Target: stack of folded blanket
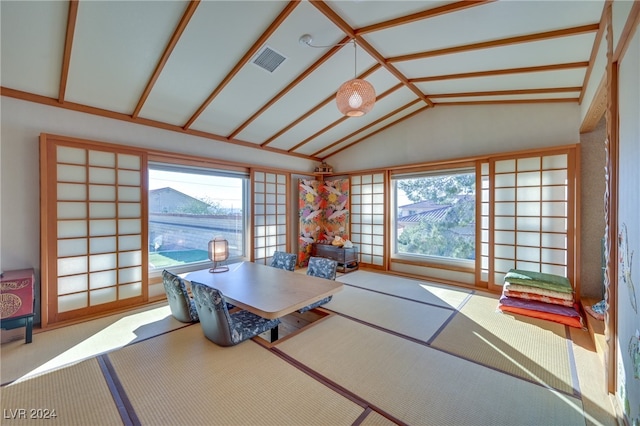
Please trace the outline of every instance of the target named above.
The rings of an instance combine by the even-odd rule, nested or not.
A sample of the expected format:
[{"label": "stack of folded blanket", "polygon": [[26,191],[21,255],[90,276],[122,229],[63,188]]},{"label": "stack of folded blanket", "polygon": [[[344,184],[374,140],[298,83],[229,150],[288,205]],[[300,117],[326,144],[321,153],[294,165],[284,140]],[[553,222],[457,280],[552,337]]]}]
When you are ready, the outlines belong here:
[{"label": "stack of folded blanket", "polygon": [[567,278],[556,275],[523,270],[511,269],[506,275],[504,280],[503,291],[498,308],[502,311],[548,320],[579,328],[584,328],[583,319],[579,312],[579,308],[574,296],[573,288]]}]

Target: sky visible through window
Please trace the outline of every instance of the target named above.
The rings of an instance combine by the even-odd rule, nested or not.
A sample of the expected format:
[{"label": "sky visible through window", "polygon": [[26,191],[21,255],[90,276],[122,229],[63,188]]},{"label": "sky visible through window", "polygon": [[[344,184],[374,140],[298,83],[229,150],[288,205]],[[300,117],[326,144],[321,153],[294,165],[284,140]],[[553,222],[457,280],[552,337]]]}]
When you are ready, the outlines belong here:
[{"label": "sky visible through window", "polygon": [[230,208],[238,208],[242,206],[242,179],[227,177],[214,176],[205,174],[163,171],[151,169],[149,171],[149,190],[169,187],[200,200],[207,201],[215,201],[219,203],[221,207]]}]

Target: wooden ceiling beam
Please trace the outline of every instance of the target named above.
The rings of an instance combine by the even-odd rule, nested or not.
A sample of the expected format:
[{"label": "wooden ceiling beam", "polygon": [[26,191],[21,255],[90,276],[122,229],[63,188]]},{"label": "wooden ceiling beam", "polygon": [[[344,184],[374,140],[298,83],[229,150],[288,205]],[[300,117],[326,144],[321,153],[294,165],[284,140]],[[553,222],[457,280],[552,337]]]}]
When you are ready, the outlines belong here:
[{"label": "wooden ceiling beam", "polygon": [[556,93],[564,93],[579,92],[583,89],[578,86],[574,87],[543,88],[535,89],[522,89],[510,90],[494,91],[472,92],[450,93],[442,94],[430,93],[430,97],[434,99],[466,97],[498,96],[519,95],[541,94]]},{"label": "wooden ceiling beam", "polygon": [[[336,94],[337,93],[333,93],[301,116],[269,138],[263,142],[260,146],[265,146],[269,144],[286,132],[291,129],[304,120],[312,115],[331,102],[335,100]],[[380,64],[376,64],[368,70],[361,74],[358,78],[363,79],[374,72],[380,68]]]},{"label": "wooden ceiling beam", "polygon": [[455,53],[505,46],[516,44],[533,42],[556,38],[578,35],[598,31],[600,24],[590,24],[581,26],[557,30],[500,39],[457,46],[429,51],[391,57],[386,60],[391,63],[416,60]]},{"label": "wooden ceiling beam", "polygon": [[463,73],[424,77],[408,79],[413,83],[422,83],[436,81],[470,78],[494,76],[521,73],[553,71],[580,68],[585,68],[589,66],[589,62],[577,62],[561,64],[516,68]]},{"label": "wooden ceiling beam", "polygon": [[420,99],[416,99],[407,104],[396,109],[387,114],[371,123],[334,142],[318,151],[310,155],[317,158],[320,154],[349,139],[359,134],[397,114],[414,105],[422,101]]},{"label": "wooden ceiling beam", "polygon": [[332,57],[341,49],[343,44],[349,41],[349,37],[345,37],[334,46],[327,51],[323,56],[312,65],[306,69],[282,90],[265,104],[248,119],[232,132],[229,136],[231,138],[235,137],[260,115],[266,111],[270,107],[287,94],[291,90]]},{"label": "wooden ceiling beam", "polygon": [[0,86],[0,96],[4,96],[45,105],[93,115],[151,127],[179,133],[232,144],[238,146],[242,146],[300,158],[315,161],[319,160],[308,155],[290,152],[282,149],[267,147],[262,148],[258,145],[254,143],[237,139],[230,139],[224,136],[208,132],[191,129],[185,129],[180,126],[141,117],[134,118],[130,115],[67,101],[60,103],[56,99]]},{"label": "wooden ceiling beam", "polygon": [[70,0],[69,5],[64,48],[62,62],[61,74],[58,97],[58,102],[63,103],[65,98],[68,79],[69,70],[72,48],[74,39],[78,8],[78,0]]},{"label": "wooden ceiling beam", "polygon": [[589,65],[587,69],[583,80],[582,89],[579,100],[579,103],[582,104],[585,89],[588,87],[589,81],[591,77],[593,68],[597,57],[600,46],[606,30],[605,13],[607,1],[603,6],[603,10],[601,14],[601,18],[594,42],[592,46],[591,52],[589,60]]},{"label": "wooden ceiling beam", "polygon": [[424,111],[430,107],[425,106],[383,127],[363,137],[344,146],[325,157],[320,158],[321,161],[325,161],[326,159],[331,157],[346,149],[371,137],[410,118]]},{"label": "wooden ceiling beam", "polygon": [[380,64],[403,84],[416,94],[417,97],[424,101],[427,105],[432,106],[432,102],[413,84],[409,82],[407,78],[374,48],[361,36],[356,34],[355,30],[348,25],[342,18],[325,3],[319,0],[314,0],[309,2],[314,6],[339,28],[352,39],[355,39],[359,46],[362,48]]},{"label": "wooden ceiling beam", "polygon": [[383,30],[438,16],[443,15],[494,2],[495,0],[466,0],[433,8],[401,17],[381,22],[360,28],[355,30],[355,34],[359,36],[365,34]]},{"label": "wooden ceiling beam", "polygon": [[161,57],[156,66],[154,71],[147,84],[133,112],[132,117],[137,118],[150,93],[158,79],[168,60],[179,40],[200,3],[200,0],[191,0],[187,6],[184,13],[172,35]]},{"label": "wooden ceiling beam", "polygon": [[287,4],[283,10],[270,25],[232,69],[191,117],[183,126],[185,130],[189,128],[219,94],[251,59],[274,33],[299,4],[300,0],[292,0]]},{"label": "wooden ceiling beam", "polygon": [[[330,124],[325,127],[288,150],[288,152],[294,152],[295,150],[308,143],[322,134],[341,123],[348,119],[353,117],[346,116],[342,116],[337,120]],[[380,95],[376,97],[376,102],[382,99],[404,86],[400,83],[386,91]]]}]

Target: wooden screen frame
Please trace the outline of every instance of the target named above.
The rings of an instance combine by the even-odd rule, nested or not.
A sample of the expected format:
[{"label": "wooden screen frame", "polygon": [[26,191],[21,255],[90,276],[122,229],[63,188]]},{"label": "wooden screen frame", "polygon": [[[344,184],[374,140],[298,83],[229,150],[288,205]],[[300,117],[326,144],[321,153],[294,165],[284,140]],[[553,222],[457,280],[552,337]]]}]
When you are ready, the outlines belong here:
[{"label": "wooden screen frame", "polygon": [[[145,195],[148,191],[147,182],[147,168],[148,160],[146,151],[121,145],[101,143],[68,137],[45,134],[40,135],[40,193],[41,259],[41,327],[45,328],[50,325],[98,315],[120,309],[139,305],[148,301],[148,267],[148,246],[146,242],[148,238],[148,231],[147,222],[144,218],[148,216],[148,201],[147,197],[142,196],[140,201],[141,239],[141,295],[136,297],[116,301],[60,313],[57,308],[57,261],[58,257],[57,214],[49,214],[53,211],[57,213],[57,169],[57,159],[56,148],[60,146],[99,151],[138,156],[140,160],[140,192]],[[89,199],[84,202],[89,203]]]}]

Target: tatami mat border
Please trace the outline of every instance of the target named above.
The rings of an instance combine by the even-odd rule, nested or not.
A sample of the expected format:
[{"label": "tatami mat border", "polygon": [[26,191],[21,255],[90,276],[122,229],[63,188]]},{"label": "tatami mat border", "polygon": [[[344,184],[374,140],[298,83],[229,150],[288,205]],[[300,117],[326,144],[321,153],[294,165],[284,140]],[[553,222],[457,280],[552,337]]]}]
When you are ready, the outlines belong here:
[{"label": "tatami mat border", "polygon": [[119,379],[111,362],[106,354],[96,356],[112,396],[125,426],[139,425],[141,424],[129,399]]},{"label": "tatami mat border", "polygon": [[582,395],[575,357],[573,349],[573,342],[571,336],[570,327],[565,324],[565,330],[567,337],[566,341],[567,347],[567,351],[569,359],[569,365],[571,373],[572,380],[574,393],[573,396],[582,400]]},{"label": "tatami mat border", "polygon": [[447,319],[431,337],[426,343],[427,345],[431,346],[431,344],[448,325],[452,321],[455,316],[459,314],[461,310],[476,292],[474,291],[469,293],[460,304],[454,311],[452,315]]},{"label": "tatami mat border", "polygon": [[[137,344],[162,335],[188,327],[194,325],[193,323],[189,323],[157,334],[151,335],[147,337],[136,340],[122,347],[124,347]],[[88,357],[84,359],[98,358],[111,352],[122,348],[114,348],[116,349],[111,349],[104,352],[95,354]],[[10,385],[19,379],[14,379],[0,384],[0,388]],[[75,360],[70,363],[58,366],[54,369],[66,368],[64,367],[75,364],[79,360]],[[48,370],[41,373],[42,374],[53,370]]]},{"label": "tatami mat border", "polygon": [[407,424],[378,407],[374,405],[321,374],[299,361],[285,353],[275,346],[269,348],[263,347],[270,351],[288,363],[341,395],[364,408],[363,412],[353,424],[355,426],[363,422],[365,418],[369,415],[372,410],[397,424],[403,426],[408,426]]},{"label": "tatami mat border", "polygon": [[[545,386],[533,380],[529,380],[475,360],[430,345],[460,311],[476,292],[472,291],[463,301],[457,308],[447,308],[452,310],[452,314],[447,319],[428,341],[421,340],[414,337],[403,334],[333,310],[328,307],[322,307],[331,313],[387,333],[413,342],[430,348],[457,358],[462,359],[491,370],[543,387],[551,389],[562,394],[582,399],[577,372],[577,368],[572,348],[572,344],[571,335],[566,325],[565,327],[567,348],[568,348],[569,365],[571,373],[573,392],[568,392],[548,386]],[[389,296],[429,305],[438,306],[432,304],[401,296],[386,293],[351,284],[343,283],[344,284],[364,290]],[[276,349],[277,342],[273,342],[273,349]]]},{"label": "tatami mat border", "polygon": [[[410,301],[430,306],[432,306],[447,310],[456,311],[460,309],[464,304],[467,299],[466,297],[459,307],[452,307],[440,305],[419,300],[413,298],[373,289],[349,283],[342,282],[343,285],[360,289],[369,291],[375,293]],[[474,290],[468,295],[470,296],[474,294]]]}]

